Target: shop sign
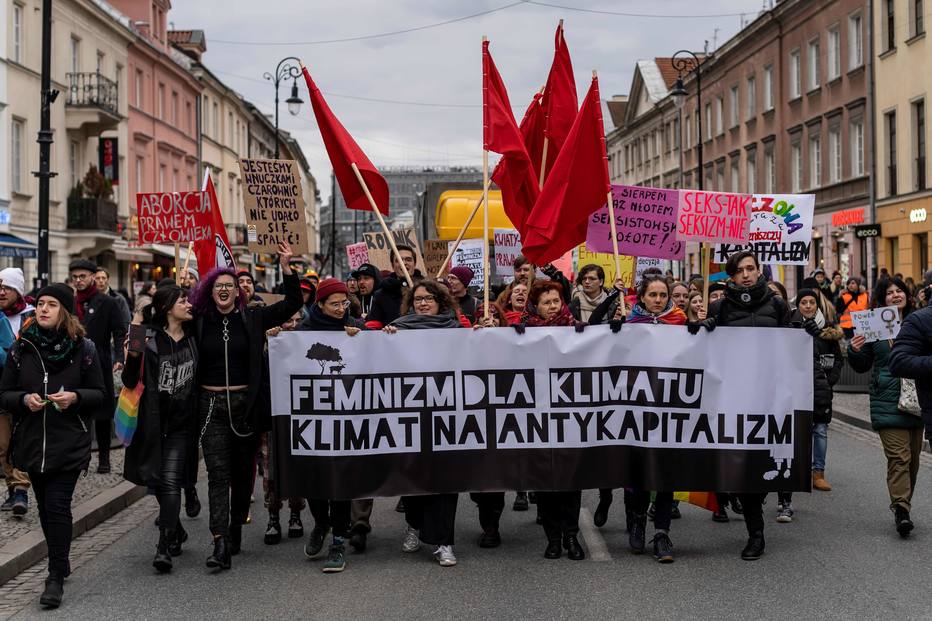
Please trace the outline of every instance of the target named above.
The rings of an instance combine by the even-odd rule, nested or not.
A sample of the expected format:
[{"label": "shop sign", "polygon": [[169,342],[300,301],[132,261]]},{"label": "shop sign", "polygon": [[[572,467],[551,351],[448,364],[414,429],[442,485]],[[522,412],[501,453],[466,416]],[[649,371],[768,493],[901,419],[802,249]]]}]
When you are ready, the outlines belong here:
[{"label": "shop sign", "polygon": [[881,237],[881,224],[870,224],[866,225],[856,226],[854,229],[856,239],[864,239],[876,237]]},{"label": "shop sign", "polygon": [[927,221],[927,210],[924,208],[917,208],[911,210],[909,216],[911,223],[919,223]]},{"label": "shop sign", "polygon": [[852,225],[863,224],[865,221],[865,208],[858,208],[856,209],[842,210],[832,214],[832,227],[840,227]]}]

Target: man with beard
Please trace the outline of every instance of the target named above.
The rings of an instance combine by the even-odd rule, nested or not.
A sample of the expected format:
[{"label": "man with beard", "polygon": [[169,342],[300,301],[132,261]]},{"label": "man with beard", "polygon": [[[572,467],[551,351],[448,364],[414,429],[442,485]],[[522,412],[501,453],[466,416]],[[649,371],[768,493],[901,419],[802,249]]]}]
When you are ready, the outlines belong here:
[{"label": "man with beard", "polygon": [[254,278],[250,272],[246,270],[242,270],[236,273],[239,289],[245,294],[248,306],[265,305],[265,302],[256,293]]},{"label": "man with beard", "polygon": [[406,245],[397,245],[397,255],[393,250],[391,254],[393,272],[381,282],[379,289],[376,293],[372,302],[372,307],[366,318],[367,322],[374,322],[372,327],[380,328],[389,324],[400,316],[400,310],[403,296],[408,286],[402,266],[402,262],[415,285],[424,276],[415,269],[416,255],[414,249]]},{"label": "man with beard", "polygon": [[[75,303],[77,318],[85,328],[87,337],[94,343],[101,364],[105,389],[105,401],[99,412],[95,412],[95,429],[98,448],[98,473],[105,474],[111,472],[110,453],[111,427],[114,408],[113,372],[121,370],[123,366],[123,345],[127,331],[127,326],[119,306],[113,298],[100,292],[94,280],[94,276],[98,271],[97,264],[85,259],[77,259],[70,264],[69,272],[77,292]],[[112,351],[117,357],[112,357]]]},{"label": "man with beard", "polygon": [[[115,300],[120,309],[126,324],[129,324],[132,318],[127,300],[111,288],[109,281],[110,276],[108,270],[99,266],[94,278],[97,288],[101,293],[110,297]],[[122,348],[122,342],[118,345]]]},{"label": "man with beard", "polygon": [[365,263],[352,273],[352,277],[356,280],[358,289],[357,295],[360,301],[361,307],[361,318],[366,319],[372,308],[373,300],[379,285],[380,278],[378,268],[371,264]]}]

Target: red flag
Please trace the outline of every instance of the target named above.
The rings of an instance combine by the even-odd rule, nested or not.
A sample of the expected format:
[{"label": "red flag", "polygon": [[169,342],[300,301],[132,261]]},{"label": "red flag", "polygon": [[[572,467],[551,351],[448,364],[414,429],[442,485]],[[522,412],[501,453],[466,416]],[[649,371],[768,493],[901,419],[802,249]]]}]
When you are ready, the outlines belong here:
[{"label": "red flag", "polygon": [[303,72],[310,94],[311,104],[336,178],[348,208],[371,211],[371,206],[351,166],[355,162],[380,212],[387,216],[389,212],[389,191],[387,183],[365,154],[330,109],[305,66]]},{"label": "red flag", "polygon": [[204,189],[208,194],[211,205],[210,223],[214,234],[213,238],[194,242],[194,250],[199,270],[202,277],[210,270],[216,267],[228,267],[232,269],[236,268],[235,262],[225,228],[213,182],[208,170],[205,174]]},{"label": "red flag", "polygon": [[502,158],[491,177],[502,190],[504,210],[513,224],[523,234],[527,217],[540,193],[537,178],[526,150],[523,137],[514,118],[507,92],[488,49],[489,41],[483,41],[483,89],[484,149],[502,154]]},{"label": "red flag", "polygon": [[[552,168],[558,155],[577,116],[578,104],[575,81],[572,64],[561,21],[555,35],[555,52],[551,68],[544,91],[543,103],[546,112],[545,135],[548,140],[547,163],[544,179]],[[538,159],[536,171],[540,171],[540,157]]]},{"label": "red flag", "polygon": [[[533,170],[539,172],[542,156],[544,134],[546,122],[546,110],[543,104],[543,88],[540,92],[535,94],[531,103],[528,107],[519,126]],[[557,153],[553,151],[554,160]]]},{"label": "red flag", "polygon": [[606,204],[610,184],[600,100],[597,77],[593,77],[592,83],[551,172],[547,177],[539,198],[527,222],[527,235],[522,236],[522,253],[532,262],[538,265],[547,264],[585,240],[589,215]]}]

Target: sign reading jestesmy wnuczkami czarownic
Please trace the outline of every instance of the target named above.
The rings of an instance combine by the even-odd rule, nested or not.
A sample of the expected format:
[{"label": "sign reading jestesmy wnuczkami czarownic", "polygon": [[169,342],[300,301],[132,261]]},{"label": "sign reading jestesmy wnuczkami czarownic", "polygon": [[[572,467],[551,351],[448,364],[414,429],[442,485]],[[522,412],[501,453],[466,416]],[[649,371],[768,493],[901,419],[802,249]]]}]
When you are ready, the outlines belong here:
[{"label": "sign reading jestesmy wnuczkami czarownic", "polygon": [[[810,482],[812,383],[811,338],[802,331],[727,327],[693,336],[682,327],[627,325],[616,335],[606,326],[589,327],[580,335],[570,328],[529,328],[524,335],[511,330],[420,330],[395,333],[365,332],[352,337],[340,332],[290,332],[269,339],[275,464],[282,493],[292,496],[341,499],[461,491],[591,489],[600,487],[706,491],[726,489],[732,491],[809,490]],[[769,354],[748,364],[755,351]]]}]

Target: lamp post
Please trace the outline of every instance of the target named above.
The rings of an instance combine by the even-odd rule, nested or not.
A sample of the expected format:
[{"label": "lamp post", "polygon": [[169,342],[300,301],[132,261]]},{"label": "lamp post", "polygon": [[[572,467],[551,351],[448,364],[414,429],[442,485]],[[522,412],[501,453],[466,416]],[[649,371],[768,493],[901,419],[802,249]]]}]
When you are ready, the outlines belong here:
[{"label": "lamp post", "polygon": [[[702,125],[701,80],[700,59],[693,52],[686,50],[680,50],[673,55],[670,62],[679,75],[671,93],[677,109],[682,110],[687,94],[683,81],[683,73],[695,72],[696,79],[697,117],[697,154],[699,175],[698,189],[703,190],[703,181],[704,173]],[[690,63],[695,64],[691,69]]]},{"label": "lamp post", "polygon": [[300,112],[301,105],[305,102],[299,97],[296,80],[302,74],[298,67],[300,60],[295,57],[286,57],[279,62],[274,74],[266,72],[263,77],[274,84],[275,94],[275,160],[280,158],[279,111],[279,86],[282,81],[291,78],[293,82],[290,96],[286,101],[289,113],[293,116],[297,116]]}]

